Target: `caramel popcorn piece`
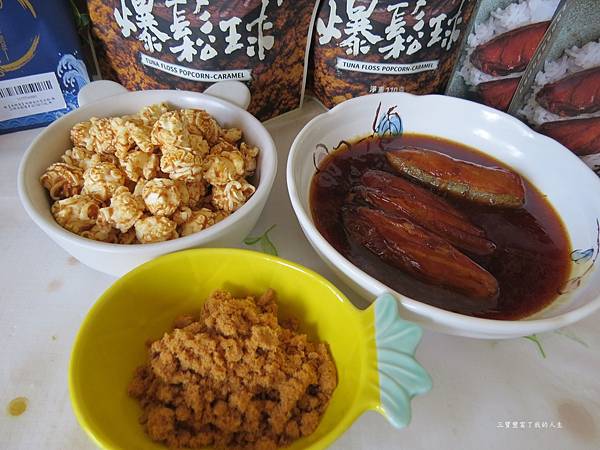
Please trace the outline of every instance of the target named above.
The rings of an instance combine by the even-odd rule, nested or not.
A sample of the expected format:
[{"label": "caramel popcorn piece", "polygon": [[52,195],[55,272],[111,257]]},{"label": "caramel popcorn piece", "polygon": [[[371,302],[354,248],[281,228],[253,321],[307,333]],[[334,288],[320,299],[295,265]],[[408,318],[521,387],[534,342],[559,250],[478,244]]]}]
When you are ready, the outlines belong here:
[{"label": "caramel popcorn piece", "polygon": [[134,146],[134,142],[130,134],[128,127],[128,116],[123,117],[114,117],[109,119],[111,128],[113,133],[112,144],[114,151],[108,152],[99,152],[102,153],[114,153],[119,159],[129,151]]},{"label": "caramel popcorn piece", "polygon": [[90,121],[86,121],[75,124],[70,131],[70,135],[71,141],[74,147],[82,147],[92,151],[94,150],[91,146],[91,139],[89,131],[90,131],[91,123]]},{"label": "caramel popcorn piece", "polygon": [[242,130],[238,128],[233,128],[223,129],[222,127],[221,131],[220,136],[226,141],[232,144],[234,144],[238,142],[242,137]]},{"label": "caramel popcorn piece", "polygon": [[198,109],[181,109],[182,117],[190,134],[202,136],[208,143],[210,145],[216,144],[220,135],[221,129],[217,122],[209,113],[204,110]]},{"label": "caramel popcorn piece", "polygon": [[178,191],[180,200],[180,204],[181,206],[185,206],[189,205],[190,199],[189,191],[187,185],[184,181],[179,180],[175,180],[175,185]]},{"label": "caramel popcorn piece", "polygon": [[189,207],[185,206],[181,206],[181,207],[177,209],[171,218],[177,225],[180,225],[190,220],[192,216],[193,212]]},{"label": "caramel popcorn piece", "polygon": [[245,174],[245,162],[243,154],[240,151],[236,150],[231,152],[225,151],[217,155],[211,155],[206,159],[205,168],[204,179],[214,186],[227,184],[231,181],[239,179]]},{"label": "caramel popcorn piece", "polygon": [[160,116],[169,111],[169,107],[165,102],[151,105],[142,108],[138,114],[138,116],[141,120],[144,125],[152,127],[156,121],[160,118]]},{"label": "caramel popcorn piece", "polygon": [[54,163],[46,169],[44,173],[40,178],[40,182],[49,192],[50,197],[54,200],[63,199],[80,193],[83,187],[83,170],[76,166],[63,163]]},{"label": "caramel popcorn piece", "polygon": [[187,204],[190,208],[194,208],[199,205],[207,194],[207,183],[201,179],[197,181],[185,182],[187,188],[188,196],[188,200]]},{"label": "caramel popcorn piece", "polygon": [[245,176],[248,177],[254,174],[257,166],[257,157],[259,153],[259,149],[255,146],[251,146],[243,142],[240,145],[240,151],[244,157],[245,167]]},{"label": "caramel popcorn piece", "polygon": [[176,110],[163,113],[153,126],[151,134],[151,139],[153,144],[161,146],[167,146],[181,148],[190,148],[189,135],[186,125],[182,116],[181,110]]},{"label": "caramel popcorn piece", "polygon": [[93,227],[88,230],[84,231],[80,233],[81,236],[86,238],[108,243],[118,243],[118,238],[119,234],[117,230],[112,227],[107,218],[102,209],[100,209],[96,222]]},{"label": "caramel popcorn piece", "polygon": [[240,208],[255,191],[255,187],[243,179],[231,181],[224,186],[213,186],[211,204],[216,208],[228,212],[233,212]]},{"label": "caramel popcorn piece", "polygon": [[142,198],[133,194],[125,187],[122,186],[116,189],[111,199],[110,207],[100,209],[100,214],[105,218],[108,223],[116,228],[122,233],[126,233],[134,225],[137,220],[141,218],[145,209],[145,204]]},{"label": "caramel popcorn piece", "polygon": [[138,220],[134,225],[136,236],[139,242],[143,244],[148,243],[161,242],[179,237],[178,236],[176,229],[177,224],[166,217],[149,216]]},{"label": "caramel popcorn piece", "polygon": [[143,178],[140,178],[136,184],[134,188],[133,193],[135,196],[142,197],[143,193],[143,189],[146,184],[149,181]]},{"label": "caramel popcorn piece", "polygon": [[86,148],[102,154],[114,154],[117,149],[117,138],[111,124],[111,118],[91,118],[90,121],[91,125],[89,129],[89,139],[87,143]]},{"label": "caramel popcorn piece", "polygon": [[160,167],[162,171],[168,174],[171,179],[175,180],[194,181],[200,179],[203,173],[203,162],[201,157],[191,151],[174,147],[163,147],[163,152],[160,161]]},{"label": "caramel popcorn piece", "polygon": [[190,139],[189,139],[191,151],[196,155],[200,157],[204,157],[205,155],[209,153],[210,148],[208,143],[201,135],[190,134]]},{"label": "caramel popcorn piece", "polygon": [[62,161],[67,164],[72,166],[76,166],[84,170],[85,170],[101,161],[96,153],[84,147],[74,147],[66,151],[61,157]]},{"label": "caramel popcorn piece", "polygon": [[118,166],[119,162],[118,158],[113,154],[99,154],[87,149],[83,147],[74,147],[71,149],[66,151],[61,157],[62,161],[67,164],[79,167],[85,171],[86,170],[102,162],[108,162]]},{"label": "caramel popcorn piece", "polygon": [[219,141],[214,145],[210,148],[210,154],[213,155],[218,155],[222,153],[223,152],[232,152],[237,151],[239,150],[237,146],[223,139],[219,139]]},{"label": "caramel popcorn piece", "polygon": [[92,195],[104,202],[109,200],[117,188],[124,185],[126,178],[125,173],[114,164],[106,162],[102,162],[86,170],[83,174],[84,183],[82,193]]},{"label": "caramel popcorn piece", "polygon": [[117,156],[113,154],[94,154],[96,155],[92,156],[91,167],[101,163],[110,163],[116,166],[117,167],[119,167],[119,161]]},{"label": "caramel popcorn piece", "polygon": [[136,235],[135,228],[131,227],[128,231],[124,233],[120,233],[118,236],[118,243],[121,244],[128,245],[138,243]]},{"label": "caramel popcorn piece", "polygon": [[57,223],[66,229],[74,233],[79,234],[84,231],[91,229],[96,223],[100,207],[100,202],[92,196],[79,194],[68,198],[54,202],[51,208],[51,212]]},{"label": "caramel popcorn piece", "polygon": [[149,153],[139,150],[135,150],[129,152],[119,160],[121,167],[124,171],[129,179],[137,182],[142,177],[148,180],[156,177],[159,167],[159,156],[155,154]]},{"label": "caramel popcorn piece", "polygon": [[152,142],[151,134],[152,136],[152,126],[140,120],[129,120],[126,125],[129,135],[133,142],[138,148],[144,152],[149,153],[153,153],[157,146]]},{"label": "caramel popcorn piece", "polygon": [[169,179],[157,178],[149,181],[145,184],[142,190],[142,197],[149,211],[153,214],[159,216],[170,216],[176,211],[180,204],[181,198],[179,190],[174,181]]},{"label": "caramel popcorn piece", "polygon": [[207,194],[207,185],[205,181],[201,180],[190,182],[185,182],[180,180],[176,180],[175,183],[179,192],[181,201],[181,206],[187,206],[195,209],[201,202]]},{"label": "caramel popcorn piece", "polygon": [[[222,212],[214,212],[206,208],[201,209],[196,211],[192,211],[184,222],[179,227],[181,237],[182,236],[186,236],[200,231],[210,226],[211,226],[227,217],[227,214]],[[181,221],[183,215],[177,218]]]},{"label": "caramel popcorn piece", "polygon": [[108,162],[118,167],[119,165],[119,160],[115,155],[103,153],[98,153],[83,147],[74,147],[71,149],[66,151],[61,157],[64,163],[72,166],[76,166],[84,170],[84,171],[102,162]]}]

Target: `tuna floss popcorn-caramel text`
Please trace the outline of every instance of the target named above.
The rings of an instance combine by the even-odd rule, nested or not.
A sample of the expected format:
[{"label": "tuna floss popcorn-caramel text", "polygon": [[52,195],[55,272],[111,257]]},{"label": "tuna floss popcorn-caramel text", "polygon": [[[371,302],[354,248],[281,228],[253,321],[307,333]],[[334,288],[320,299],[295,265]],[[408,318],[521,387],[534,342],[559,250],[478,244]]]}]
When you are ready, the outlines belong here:
[{"label": "tuna floss popcorn-caramel text", "polygon": [[444,89],[450,75],[462,38],[462,33],[469,22],[476,0],[424,0],[410,1],[326,0],[321,3],[314,28],[312,57],[314,65],[312,87],[317,98],[327,107],[332,107],[347,99],[372,93],[387,92],[407,92],[419,94],[438,93]]},{"label": "tuna floss popcorn-caramel text", "polygon": [[233,80],[246,83],[251,92],[252,98],[248,111],[263,121],[301,106],[304,90],[305,66],[310,25],[317,0],[157,0],[153,1],[125,0],[87,0],[103,76],[117,81],[130,90],[165,89],[177,89],[201,92],[215,82]]}]

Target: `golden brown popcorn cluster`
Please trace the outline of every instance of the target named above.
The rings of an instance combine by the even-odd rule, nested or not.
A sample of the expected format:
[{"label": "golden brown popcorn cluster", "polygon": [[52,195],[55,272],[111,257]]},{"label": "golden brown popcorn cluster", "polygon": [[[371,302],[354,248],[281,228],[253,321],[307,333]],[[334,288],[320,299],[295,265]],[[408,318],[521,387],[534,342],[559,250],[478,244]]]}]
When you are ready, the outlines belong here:
[{"label": "golden brown popcorn cluster", "polygon": [[260,297],[252,296],[237,298],[227,291],[215,291],[206,301],[199,316],[187,315],[177,317],[173,329],[148,346],[149,362],[137,369],[129,387],[129,394],[140,402],[143,412],[140,420],[152,440],[166,444],[171,448],[196,448],[210,446],[221,449],[275,450],[315,431],[337,385],[337,371],[327,343],[311,341],[299,329],[299,322],[294,318],[279,322],[276,293],[269,290]]},{"label": "golden brown popcorn cluster", "polygon": [[126,244],[159,242],[198,232],[220,221],[242,206],[255,191],[255,187],[247,180],[254,174],[259,149],[242,141],[242,130],[235,128],[222,128],[210,114],[203,110],[187,109],[171,110],[166,103],[146,106],[136,115],[107,118],[93,118],[72,127],[70,134],[72,146],[62,156],[60,161],[47,168],[40,180],[54,202],[51,211],[56,221],[67,230],[88,238],[104,242]]}]

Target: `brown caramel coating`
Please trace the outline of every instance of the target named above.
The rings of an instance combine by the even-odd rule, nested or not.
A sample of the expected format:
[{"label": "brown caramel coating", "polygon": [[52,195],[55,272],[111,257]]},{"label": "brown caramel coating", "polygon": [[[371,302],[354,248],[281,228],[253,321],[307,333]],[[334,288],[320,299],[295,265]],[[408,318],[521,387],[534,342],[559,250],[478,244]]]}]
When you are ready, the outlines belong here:
[{"label": "brown caramel coating", "polygon": [[83,170],[77,166],[64,163],[54,163],[45,170],[44,174],[39,178],[42,185],[47,189],[52,200],[64,199],[81,193],[83,186]]},{"label": "brown caramel coating", "polygon": [[310,341],[293,326],[278,324],[276,296],[272,289],[259,297],[235,298],[227,291],[215,291],[206,301],[199,316],[186,315],[175,319],[175,328],[149,346],[149,363],[138,368],[129,387],[129,394],[140,401],[143,412],[140,420],[150,437],[171,447],[196,447],[210,445],[220,448],[259,449],[275,449],[314,432],[337,384],[336,369],[326,343]]}]

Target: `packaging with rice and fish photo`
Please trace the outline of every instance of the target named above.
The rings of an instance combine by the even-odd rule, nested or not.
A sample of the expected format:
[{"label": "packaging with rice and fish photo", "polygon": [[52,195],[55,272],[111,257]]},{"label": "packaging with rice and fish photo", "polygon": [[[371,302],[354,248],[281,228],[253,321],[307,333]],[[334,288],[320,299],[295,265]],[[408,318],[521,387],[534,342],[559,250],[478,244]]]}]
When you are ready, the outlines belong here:
[{"label": "packaging with rice and fish photo", "polygon": [[600,3],[588,0],[571,0],[549,32],[544,50],[537,55],[516,95],[509,113],[514,114],[539,132],[555,139],[584,160],[596,173],[600,174],[600,27]]},{"label": "packaging with rice and fish photo", "polygon": [[468,31],[455,72],[448,85],[447,94],[474,100],[503,111],[507,111],[521,79],[544,36],[560,4],[560,0],[481,0],[476,13]]}]

